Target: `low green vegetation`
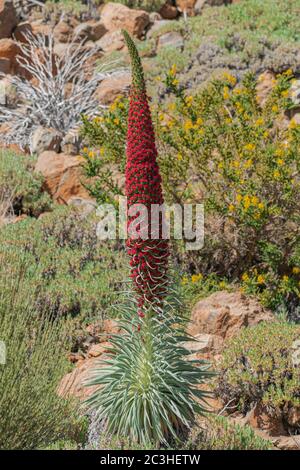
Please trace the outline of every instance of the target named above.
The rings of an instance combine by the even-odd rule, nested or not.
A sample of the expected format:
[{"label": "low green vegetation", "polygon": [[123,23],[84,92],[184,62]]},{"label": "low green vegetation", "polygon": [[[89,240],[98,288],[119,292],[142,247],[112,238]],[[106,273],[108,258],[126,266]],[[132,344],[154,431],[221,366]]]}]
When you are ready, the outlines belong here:
[{"label": "low green vegetation", "polygon": [[[84,437],[84,423],[79,416],[77,403],[58,397],[57,388],[62,377],[69,370],[70,365],[67,359],[67,353],[70,347],[70,338],[71,330],[68,322],[56,321],[50,321],[48,317],[35,309],[32,294],[28,289],[25,273],[28,266],[24,256],[15,256],[14,262],[5,254],[1,252],[0,261],[0,336],[6,347],[6,361],[0,364],[0,386],[1,390],[0,403],[0,449],[33,449],[60,439],[71,439],[80,442]],[[31,265],[30,270],[36,269]]]},{"label": "low green vegetation", "polygon": [[104,3],[116,3],[122,4],[130,8],[134,9],[138,9],[148,11],[157,11],[165,4],[165,0],[114,0],[111,2],[111,0],[104,0],[103,4]]},{"label": "low green vegetation", "polygon": [[283,421],[291,431],[295,431],[294,426],[297,430],[300,424],[289,420],[289,410],[293,408],[298,409],[300,405],[300,372],[293,360],[293,343],[299,338],[300,326],[281,321],[272,323],[263,323],[251,328],[244,328],[238,336],[229,341],[224,353],[220,366],[220,373],[218,377],[217,393],[222,399],[224,403],[228,403],[245,413],[258,404],[265,408],[271,414],[281,414]]},{"label": "low green vegetation", "polygon": [[50,209],[52,204],[50,196],[42,190],[43,180],[41,175],[33,172],[35,162],[35,158],[27,155],[19,154],[9,150],[0,149],[0,201],[5,199],[10,201],[10,207],[15,215],[26,214],[36,217],[42,213]]},{"label": "low green vegetation", "polygon": [[96,219],[84,217],[74,209],[59,207],[52,213],[46,214],[40,220],[27,219],[15,225],[9,225],[1,230],[0,237],[0,251],[11,257],[11,265],[20,256],[24,256],[27,262],[24,275],[27,292],[35,302],[37,311],[49,310],[52,317],[70,316],[82,321],[90,321],[94,318],[103,318],[114,315],[111,309],[112,304],[116,301],[118,290],[122,289],[125,252],[117,243],[100,243],[97,238],[96,231]]},{"label": "low green vegetation", "polygon": [[[164,72],[174,63],[178,64],[178,69],[182,71],[193,62],[197,63],[197,54],[200,46],[204,43],[208,54],[205,66],[212,74],[215,68],[220,67],[220,63],[215,60],[214,45],[221,48],[221,53],[226,58],[223,62],[226,69],[226,61],[233,66],[242,70],[263,59],[265,55],[272,54],[272,50],[278,47],[283,47],[282,52],[288,55],[293,45],[299,44],[300,38],[299,32],[300,28],[298,2],[293,0],[286,1],[278,0],[245,0],[231,5],[205,8],[200,15],[188,18],[187,23],[182,17],[177,21],[173,21],[164,25],[154,33],[152,38],[148,42],[153,45],[157,37],[166,32],[173,31],[180,31],[184,38],[184,55],[180,49],[169,47],[159,49],[156,56],[148,60],[153,65],[148,68],[148,77],[152,78]],[[191,73],[186,69],[184,73],[184,78],[192,78],[197,71]],[[273,66],[275,67],[282,62],[281,57],[273,58]],[[147,46],[141,44],[142,49]]]},{"label": "low green vegetation", "polygon": [[205,425],[195,426],[192,430],[185,446],[185,449],[192,450],[270,450],[274,447],[271,442],[256,435],[252,428],[246,425],[242,426],[235,424],[227,418],[220,416],[211,415],[206,418]]},{"label": "low green vegetation", "polygon": [[57,15],[57,19],[62,13],[67,14],[71,14],[75,16],[79,17],[88,11],[87,3],[80,0],[46,0],[45,5],[44,14],[46,19],[48,15]]}]

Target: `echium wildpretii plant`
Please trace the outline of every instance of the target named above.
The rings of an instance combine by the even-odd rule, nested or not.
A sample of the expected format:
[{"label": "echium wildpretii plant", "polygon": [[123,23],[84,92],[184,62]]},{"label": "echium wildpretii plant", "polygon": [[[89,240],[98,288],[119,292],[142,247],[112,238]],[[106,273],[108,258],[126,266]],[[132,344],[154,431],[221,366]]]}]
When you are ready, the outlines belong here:
[{"label": "echium wildpretii plant", "polygon": [[[113,336],[111,349],[106,360],[102,360],[94,371],[87,385],[99,386],[87,401],[88,406],[97,411],[97,419],[106,421],[109,432],[128,437],[143,444],[152,443],[169,445],[170,438],[177,439],[193,422],[196,414],[204,411],[203,404],[207,393],[197,387],[211,374],[208,370],[208,365],[198,360],[188,360],[189,351],[184,347],[184,342],[192,339],[184,333],[185,323],[182,313],[182,307],[168,281],[168,263],[169,253],[168,242],[162,238],[162,221],[148,222],[148,218],[132,216],[131,209],[135,204],[142,204],[146,212],[151,210],[152,204],[163,204],[163,198],[158,165],[156,160],[157,152],[141,62],[135,45],[125,30],[124,35],[132,61],[132,82],[128,122],[126,180],[126,192],[128,200],[128,252],[130,259],[133,289],[122,305],[118,305],[118,314],[122,334]],[[151,239],[152,230],[158,230],[159,239]]]},{"label": "echium wildpretii plant", "polygon": [[[154,308],[158,306],[166,291],[168,259],[169,253],[167,240],[162,238],[162,221],[151,217],[151,208],[164,203],[163,199],[160,174],[157,162],[157,153],[151,115],[148,102],[142,66],[135,45],[126,32],[125,37],[132,61],[132,82],[128,121],[127,142],[126,157],[127,155],[125,182],[128,201],[128,236],[127,244],[130,257],[131,275],[138,293],[139,311],[140,316],[144,315],[142,309],[144,305],[148,310],[150,302]],[[131,209],[137,205],[142,205],[139,217],[130,214]],[[140,236],[136,237],[135,231],[139,231]]]}]

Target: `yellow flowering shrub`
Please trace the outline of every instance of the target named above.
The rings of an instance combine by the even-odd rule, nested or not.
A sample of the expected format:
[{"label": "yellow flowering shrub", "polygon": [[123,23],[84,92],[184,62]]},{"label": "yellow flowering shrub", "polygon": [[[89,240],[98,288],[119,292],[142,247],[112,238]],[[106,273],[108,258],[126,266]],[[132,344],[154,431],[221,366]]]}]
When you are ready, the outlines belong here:
[{"label": "yellow flowering shrub", "polygon": [[184,300],[185,305],[190,308],[194,306],[197,301],[213,293],[221,290],[232,291],[232,286],[226,278],[222,278],[219,276],[213,273],[203,275],[202,273],[198,273],[194,274],[185,273],[181,276],[180,283],[180,288],[181,296]]},{"label": "yellow flowering shrub", "polygon": [[[293,77],[290,70],[278,77],[266,102],[262,106],[257,95],[256,80],[250,73],[237,86],[235,78],[226,73],[222,79],[215,80],[203,90],[187,100],[188,95],[182,87],[173,85],[173,75],[168,74],[165,80],[168,92],[175,97],[176,111],[172,113],[168,112],[165,121],[158,121],[160,143],[163,149],[161,165],[165,177],[164,186],[175,201],[179,196],[185,201],[204,203],[206,220],[205,245],[199,254],[199,266],[202,272],[214,272],[233,280],[240,280],[245,292],[258,294],[266,305],[276,308],[279,304],[286,303],[293,308],[299,306],[300,288],[300,261],[299,228],[300,202],[299,197],[300,127],[293,119],[288,125],[285,111],[293,106],[288,93]],[[180,161],[182,180],[173,170],[178,152],[182,156]]]},{"label": "yellow flowering shrub", "polygon": [[91,120],[83,116],[83,125],[82,132],[88,144],[82,150],[82,154],[85,159],[85,173],[87,177],[91,179],[91,183],[86,184],[87,188],[92,196],[96,199],[98,203],[114,203],[114,196],[122,194],[122,188],[118,181],[118,176],[124,172],[125,161],[124,146],[127,130],[127,124],[128,102],[119,96],[107,110],[104,115],[95,117]]},{"label": "yellow flowering shrub", "polygon": [[[293,78],[290,71],[278,76],[267,100],[262,104],[257,94],[256,79],[249,73],[240,84],[229,74],[214,80],[203,89],[193,94],[181,86],[174,64],[163,80],[166,87],[167,102],[151,105],[156,129],[160,168],[167,202],[186,203],[205,203],[205,246],[197,253],[180,251],[180,257],[193,272],[214,273],[229,280],[240,281],[244,289],[258,292],[266,303],[275,307],[285,301],[295,306],[299,303],[300,261],[299,226],[300,204],[300,126],[293,120],[288,126],[285,111],[292,106],[289,91]],[[91,159],[85,152],[87,174],[94,177],[90,188],[92,195],[100,200],[122,192],[122,186],[116,187],[112,181],[112,168],[116,167],[118,172],[123,173],[125,158],[125,141],[127,121],[127,99],[121,99],[103,115],[102,122],[84,121],[83,133],[87,140],[87,147],[96,153]],[[282,285],[282,278],[286,274],[290,281]],[[246,282],[241,278],[245,272],[251,281]],[[259,274],[255,277],[253,273],[255,267]],[[99,156],[99,149],[104,149],[103,154]]]}]

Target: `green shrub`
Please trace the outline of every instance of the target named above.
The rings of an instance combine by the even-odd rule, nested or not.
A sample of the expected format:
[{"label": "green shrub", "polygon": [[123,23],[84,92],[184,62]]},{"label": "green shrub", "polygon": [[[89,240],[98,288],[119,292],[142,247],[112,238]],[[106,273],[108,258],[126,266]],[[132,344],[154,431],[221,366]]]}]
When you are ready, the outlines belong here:
[{"label": "green shrub", "polygon": [[206,422],[204,427],[194,427],[188,440],[184,447],[185,449],[194,450],[270,450],[273,448],[272,443],[256,435],[250,426],[245,425],[241,426],[229,421],[226,417],[212,415],[206,418]]},{"label": "green shrub", "polygon": [[[112,1],[112,3],[119,3],[133,9],[139,9],[147,11],[159,11],[160,8],[165,4],[165,0],[114,0],[116,1]],[[111,2],[111,0],[105,0],[105,4]]]},{"label": "green shrub", "polygon": [[2,254],[0,258],[1,287],[0,292],[0,339],[6,344],[6,364],[0,364],[0,449],[33,449],[61,439],[81,439],[82,426],[76,415],[77,405],[57,396],[57,388],[60,380],[70,367],[66,357],[67,350],[70,345],[70,324],[59,321],[50,322],[45,316],[38,315],[32,305],[32,299],[28,291],[24,288],[26,265],[26,261],[19,256],[15,259],[15,263],[11,265],[11,259]]},{"label": "green shrub", "polygon": [[292,344],[299,337],[300,327],[281,321],[282,322],[262,323],[254,327],[243,329],[238,336],[230,340],[224,352],[217,383],[217,393],[225,403],[231,400],[231,406],[235,406],[244,413],[248,411],[256,404],[260,403],[270,411],[279,411],[283,417],[283,421],[287,421],[287,414],[290,408],[300,406],[300,368],[293,365],[292,356]]},{"label": "green shrub", "polygon": [[49,14],[53,18],[55,14],[57,22],[63,13],[72,15],[80,19],[83,15],[87,13],[88,9],[87,5],[83,1],[79,0],[47,0],[43,9],[44,20],[49,20]]},{"label": "green shrub", "polygon": [[59,440],[45,447],[40,448],[39,450],[78,450],[78,442],[69,440]]},{"label": "green shrub", "polygon": [[71,315],[85,321],[94,317],[101,318],[112,315],[111,306],[116,300],[118,290],[122,289],[121,283],[125,252],[118,244],[98,241],[96,234],[96,220],[92,216],[88,218],[82,216],[77,210],[61,207],[37,220],[31,219],[7,226],[0,231],[0,251],[5,252],[10,256],[13,264],[17,256],[24,256],[27,260],[25,276],[27,293],[35,303],[36,310],[41,312],[48,310],[52,316],[58,317]]},{"label": "green shrub", "polygon": [[170,21],[159,30],[155,31],[151,38],[144,41],[143,48],[152,47],[153,37],[169,31],[180,31],[184,38],[184,53],[178,48],[160,47],[148,60],[146,74],[151,83],[151,90],[157,89],[156,77],[163,74],[175,61],[179,71],[184,71],[182,78],[188,86],[195,88],[216,74],[216,70],[236,69],[239,75],[243,75],[245,70],[253,69],[257,71],[269,69],[280,72],[289,67],[296,67],[298,74],[297,49],[300,38],[299,33],[298,0],[292,0],[287,3],[280,0],[247,0],[232,4],[212,7],[203,9],[200,16],[188,17],[186,21],[182,16],[176,21]]},{"label": "green shrub", "polygon": [[17,154],[12,151],[0,149],[0,200],[5,198],[11,201],[12,209],[16,215],[25,214],[31,215],[36,217],[51,207],[51,200],[49,195],[42,191],[43,177],[33,171],[35,161],[34,157],[27,155]]},{"label": "green shrub", "polygon": [[[266,102],[262,104],[258,98],[255,78],[249,73],[241,84],[236,84],[236,78],[226,73],[222,78],[213,80],[208,86],[194,95],[190,95],[180,86],[174,65],[169,71],[164,82],[173,100],[167,105],[153,106],[159,149],[159,162],[167,201],[181,204],[191,202],[205,204],[205,245],[201,251],[185,253],[180,243],[176,245],[178,255],[195,273],[200,271],[204,276],[212,272],[231,281],[242,281],[245,291],[259,295],[265,305],[275,308],[285,303],[294,311],[299,304],[300,288],[299,226],[300,212],[300,174],[300,127],[293,119],[288,127],[282,122],[284,111],[292,105],[289,95],[292,78],[291,70],[278,77]],[[95,178],[89,190],[100,199],[112,199],[124,189],[107,171],[108,161],[112,162],[118,175],[124,169],[127,104],[126,100],[117,100],[103,117],[90,122],[84,121],[83,133],[89,143],[83,153],[86,160],[86,173]],[[288,227],[284,232],[282,226]]]}]

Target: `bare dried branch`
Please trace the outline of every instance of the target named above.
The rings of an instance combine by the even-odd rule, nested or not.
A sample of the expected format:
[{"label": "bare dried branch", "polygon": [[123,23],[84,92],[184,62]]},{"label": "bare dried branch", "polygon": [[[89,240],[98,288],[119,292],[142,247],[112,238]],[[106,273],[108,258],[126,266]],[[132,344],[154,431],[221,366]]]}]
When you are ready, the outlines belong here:
[{"label": "bare dried branch", "polygon": [[26,33],[26,42],[19,44],[20,52],[17,60],[20,65],[34,80],[30,80],[16,75],[11,78],[12,84],[16,90],[19,102],[13,107],[0,104],[0,123],[8,124],[9,130],[1,139],[6,143],[17,143],[21,148],[30,147],[31,137],[36,128],[40,126],[53,128],[64,135],[70,131],[77,129],[81,121],[81,114],[92,117],[101,113],[101,105],[95,96],[95,91],[102,80],[113,75],[124,73],[124,68],[120,68],[116,61],[106,63],[97,70],[91,65],[92,59],[97,51],[97,47],[91,48],[85,47],[84,42],[75,37],[73,41],[67,45],[63,58],[54,53],[54,39],[53,34],[45,36]]}]

